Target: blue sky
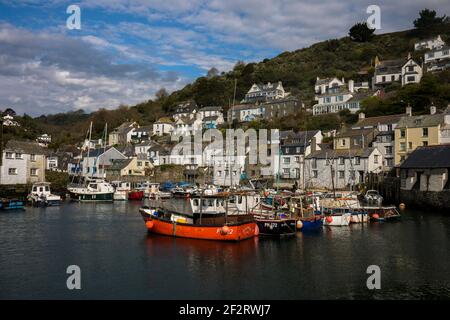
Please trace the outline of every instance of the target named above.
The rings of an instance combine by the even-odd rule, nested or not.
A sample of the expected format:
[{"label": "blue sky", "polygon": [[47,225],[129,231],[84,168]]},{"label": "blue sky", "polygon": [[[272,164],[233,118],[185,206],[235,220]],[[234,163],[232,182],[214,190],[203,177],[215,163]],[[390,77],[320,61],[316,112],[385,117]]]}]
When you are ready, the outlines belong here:
[{"label": "blue sky", "polygon": [[[238,60],[250,62],[272,57],[284,51],[299,49],[325,39],[344,37],[353,23],[367,19],[366,7],[371,4],[378,4],[381,9],[381,29],[378,33],[409,29],[420,10],[426,7],[437,10],[440,15],[450,13],[450,1],[432,0],[425,1],[413,0],[383,1],[292,0],[209,0],[104,0],[75,2],[59,0],[40,1],[32,0],[20,1],[0,0],[0,109],[10,107],[21,113],[36,115],[83,109],[88,112],[102,108],[114,108],[121,104],[130,105],[153,98],[155,92],[163,87],[170,91],[181,88],[199,76],[205,75],[208,69],[215,67],[221,71],[229,71]],[[66,28],[66,7],[76,3],[81,9],[81,30],[70,30]]]}]

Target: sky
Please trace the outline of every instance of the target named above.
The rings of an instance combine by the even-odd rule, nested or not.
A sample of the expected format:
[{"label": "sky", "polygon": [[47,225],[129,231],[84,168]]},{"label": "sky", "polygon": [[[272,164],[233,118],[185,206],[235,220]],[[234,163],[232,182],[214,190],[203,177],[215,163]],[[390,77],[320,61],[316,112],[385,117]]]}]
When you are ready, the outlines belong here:
[{"label": "sky", "polygon": [[[0,109],[12,108],[19,114],[35,116],[82,109],[89,112],[104,108],[111,109],[121,105],[133,105],[153,98],[156,91],[163,87],[170,92],[181,88],[214,67],[221,71],[229,71],[239,59],[245,62],[256,62],[273,57],[283,52],[303,48],[320,41],[346,36],[350,27],[357,22],[366,20],[371,15],[366,12],[368,6],[374,4],[381,8],[381,29],[375,33],[382,33],[410,29],[420,10],[427,8],[436,10],[439,15],[450,14],[450,0],[379,0],[344,1],[340,0],[97,0],[83,0],[78,2],[58,0],[0,0]],[[80,29],[68,29],[66,22],[72,14],[66,12],[69,5],[77,5],[80,9]]]}]

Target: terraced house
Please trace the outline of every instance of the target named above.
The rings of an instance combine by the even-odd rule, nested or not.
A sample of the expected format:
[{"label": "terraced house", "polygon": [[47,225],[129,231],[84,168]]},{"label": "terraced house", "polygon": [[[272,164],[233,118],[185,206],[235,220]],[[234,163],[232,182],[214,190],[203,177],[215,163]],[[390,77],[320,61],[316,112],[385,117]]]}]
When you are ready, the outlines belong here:
[{"label": "terraced house", "polygon": [[0,184],[31,184],[37,182],[41,182],[45,181],[46,156],[45,157],[46,151],[35,142],[11,140],[7,142],[7,143],[3,151],[0,172]]},{"label": "terraced house", "polygon": [[412,116],[410,112],[410,114],[401,118],[395,130],[395,164],[396,166],[400,164],[419,146],[427,146],[443,144],[450,142],[450,107],[442,113],[436,113],[436,106],[431,106],[429,115]]}]

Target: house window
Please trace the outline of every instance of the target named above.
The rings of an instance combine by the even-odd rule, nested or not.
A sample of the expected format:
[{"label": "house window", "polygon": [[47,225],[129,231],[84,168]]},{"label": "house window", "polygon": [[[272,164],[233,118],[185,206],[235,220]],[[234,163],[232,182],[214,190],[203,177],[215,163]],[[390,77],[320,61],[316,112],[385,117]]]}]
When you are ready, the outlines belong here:
[{"label": "house window", "polygon": [[378,164],[379,158],[379,156],[378,155],[374,155],[374,164]]},{"label": "house window", "polygon": [[38,174],[38,169],[36,168],[32,168],[30,171],[30,175],[33,176],[37,176]]},{"label": "house window", "polygon": [[284,168],[283,170],[283,174],[288,175],[289,173],[289,169],[288,168]]},{"label": "house window", "polygon": [[406,149],[406,143],[402,142],[400,144],[400,151],[405,151]]},{"label": "house window", "polygon": [[222,172],[223,171],[218,170],[220,171],[217,171],[217,176],[221,176]]},{"label": "house window", "polygon": [[355,157],[355,165],[360,165],[360,157]]},{"label": "house window", "polygon": [[341,139],[341,146],[345,146],[346,144],[346,140],[345,139]]},{"label": "house window", "polygon": [[386,77],[384,76],[382,76],[382,82],[385,82],[386,81]]},{"label": "house window", "polygon": [[313,159],[312,160],[312,168],[317,168],[317,159],[315,158]]},{"label": "house window", "polygon": [[313,174],[313,178],[317,178],[318,176],[318,171],[317,170],[313,170],[312,172]]},{"label": "house window", "polygon": [[386,146],[385,149],[385,154],[389,155],[392,154],[393,150],[394,149],[390,146]]},{"label": "house window", "polygon": [[343,170],[339,170],[341,171],[338,171],[339,179],[344,179],[345,178],[345,174]]},{"label": "house window", "polygon": [[17,168],[9,168],[8,170],[8,174],[11,175],[17,175]]},{"label": "house window", "polygon": [[30,161],[36,161],[36,155],[35,154],[31,154],[30,157]]},{"label": "house window", "polygon": [[401,129],[400,132],[400,138],[405,138],[406,133],[405,130],[406,129]]},{"label": "house window", "polygon": [[340,157],[339,159],[339,163],[340,165],[344,165],[344,161],[345,161],[344,157]]},{"label": "house window", "polygon": [[22,153],[16,153],[15,158],[18,159],[23,159],[23,157]]},{"label": "house window", "polygon": [[413,146],[412,142],[410,142],[408,143],[408,147],[410,150],[414,147]]},{"label": "house window", "polygon": [[400,159],[401,163],[402,162],[405,160],[405,156],[401,156]]},{"label": "house window", "polygon": [[423,128],[422,131],[422,136],[424,137],[428,137],[428,128]]},{"label": "house window", "polygon": [[423,141],[423,146],[428,146],[428,141]]},{"label": "house window", "polygon": [[299,147],[297,147],[296,150],[297,153],[300,153],[301,152],[301,148]]},{"label": "house window", "polygon": [[449,55],[449,50],[445,50],[444,52],[443,50],[443,55]]},{"label": "house window", "polygon": [[409,72],[413,72],[414,70],[414,66],[408,66],[408,70]]},{"label": "house window", "polygon": [[137,166],[142,166],[142,161],[138,161],[137,164]]},{"label": "house window", "polygon": [[407,82],[415,82],[415,77],[413,76],[408,76],[407,78]]},{"label": "house window", "polygon": [[14,157],[13,158],[13,153],[11,152],[6,152],[5,157],[8,159],[13,159]]},{"label": "house window", "polygon": [[391,77],[391,81],[395,81],[395,75],[392,75]]},{"label": "house window", "polygon": [[300,161],[300,157],[299,156],[295,156],[295,158],[294,158],[296,163],[299,163]]}]

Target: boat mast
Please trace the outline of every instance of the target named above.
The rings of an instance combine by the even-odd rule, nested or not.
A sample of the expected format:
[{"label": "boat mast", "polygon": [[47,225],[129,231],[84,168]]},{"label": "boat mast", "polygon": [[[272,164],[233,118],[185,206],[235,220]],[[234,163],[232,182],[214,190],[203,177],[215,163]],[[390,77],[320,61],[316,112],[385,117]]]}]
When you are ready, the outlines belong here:
[{"label": "boat mast", "polygon": [[88,169],[89,167],[89,161],[90,151],[90,147],[92,132],[92,120],[90,123],[89,135],[88,144],[87,158],[88,164]]}]

